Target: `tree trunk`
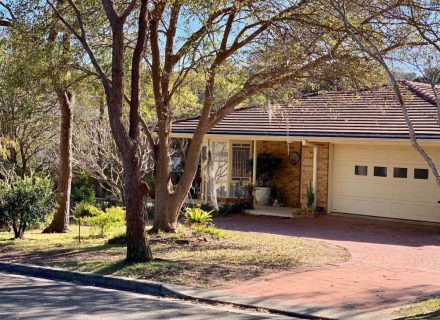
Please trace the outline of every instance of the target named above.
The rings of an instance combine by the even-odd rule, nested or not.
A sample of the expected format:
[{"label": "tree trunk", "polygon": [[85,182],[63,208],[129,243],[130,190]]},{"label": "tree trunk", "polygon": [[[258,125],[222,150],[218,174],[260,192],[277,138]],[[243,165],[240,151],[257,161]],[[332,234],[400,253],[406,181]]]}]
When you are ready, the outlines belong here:
[{"label": "tree trunk", "polygon": [[18,227],[15,221],[12,225],[12,227],[14,234],[14,239],[24,239],[24,233],[25,229],[20,221],[20,223],[18,223]]},{"label": "tree trunk", "polygon": [[170,165],[171,160],[169,154],[169,144],[164,143],[159,145],[157,166],[155,176],[156,189],[155,208],[155,217],[153,227],[150,232],[154,233],[159,231],[174,232],[177,227],[178,217],[181,209],[184,204],[185,199],[190,189],[197,170],[204,136],[201,131],[193,136],[189,148],[188,156],[186,162],[184,174],[179,181],[176,192],[172,191]]},{"label": "tree trunk", "polygon": [[14,239],[24,239],[24,230],[20,229],[19,229],[15,231],[14,229]]},{"label": "tree trunk", "polygon": [[[102,131],[98,131],[97,137],[98,141],[98,165],[101,170],[103,169],[103,165],[104,163],[102,142],[103,138],[101,132]],[[105,96],[101,96],[100,100],[99,111],[99,125],[101,128],[104,122],[105,106]],[[103,198],[103,189],[102,185],[98,180],[98,184],[96,187],[96,193],[97,197],[102,198]]]},{"label": "tree trunk", "polygon": [[169,131],[162,128],[160,133],[159,143],[156,156],[157,159],[155,167],[155,214],[153,226],[150,233],[157,233],[159,230],[167,232],[175,232],[177,228],[177,219],[180,208],[176,206],[173,200],[174,196],[171,179],[171,158],[169,154],[170,149],[169,144],[170,140]]},{"label": "tree trunk", "polygon": [[62,90],[58,93],[58,97],[61,109],[60,151],[60,157],[58,183],[58,193],[57,200],[58,208],[51,223],[42,233],[60,233],[67,232],[69,227],[70,196],[71,192],[72,168],[72,140],[73,118],[74,96],[71,92]]},{"label": "tree trunk", "polygon": [[149,246],[147,246],[145,231],[145,224],[143,208],[144,200],[144,194],[141,180],[140,179],[140,161],[136,157],[124,156],[125,195],[126,215],[127,243],[127,262],[146,262],[152,260],[152,254]]}]

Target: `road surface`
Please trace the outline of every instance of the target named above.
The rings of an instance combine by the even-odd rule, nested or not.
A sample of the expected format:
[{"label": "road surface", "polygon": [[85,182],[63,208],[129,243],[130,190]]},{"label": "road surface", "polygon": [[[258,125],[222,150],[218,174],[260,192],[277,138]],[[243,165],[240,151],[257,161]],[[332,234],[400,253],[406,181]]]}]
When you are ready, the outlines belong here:
[{"label": "road surface", "polygon": [[219,306],[213,306],[174,299],[170,299],[115,290],[79,285],[71,283],[0,273],[0,319],[119,319],[177,319],[181,320],[204,319],[292,319],[291,318],[265,313],[258,313]]}]

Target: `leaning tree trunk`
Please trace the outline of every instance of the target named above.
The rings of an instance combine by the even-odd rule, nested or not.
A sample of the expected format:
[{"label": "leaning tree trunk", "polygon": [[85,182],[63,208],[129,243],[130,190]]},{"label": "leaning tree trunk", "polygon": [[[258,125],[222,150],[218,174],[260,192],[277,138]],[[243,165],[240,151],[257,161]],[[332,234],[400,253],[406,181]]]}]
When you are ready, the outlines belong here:
[{"label": "leaning tree trunk", "polygon": [[53,219],[49,226],[42,232],[46,233],[58,233],[67,232],[69,227],[70,196],[71,192],[72,168],[72,141],[73,119],[74,95],[72,92],[64,90],[58,93],[58,97],[61,109],[60,151],[60,155],[57,198],[58,207]]},{"label": "leaning tree trunk", "polygon": [[198,167],[203,141],[203,128],[200,131],[194,134],[190,144],[187,158],[185,162],[184,174],[182,176],[175,191],[172,189],[171,178],[169,148],[169,139],[164,138],[162,144],[159,141],[158,158],[155,175],[155,217],[153,227],[150,232],[154,233],[159,231],[174,232],[177,227],[178,217],[187,195],[190,189]]},{"label": "leaning tree trunk", "polygon": [[156,158],[157,158],[155,169],[155,216],[153,226],[150,233],[158,232],[159,230],[167,232],[174,232],[177,227],[177,220],[172,218],[173,214],[172,201],[173,193],[171,179],[171,159],[169,153],[169,144],[170,138],[167,133],[162,133],[162,137],[159,141]]}]

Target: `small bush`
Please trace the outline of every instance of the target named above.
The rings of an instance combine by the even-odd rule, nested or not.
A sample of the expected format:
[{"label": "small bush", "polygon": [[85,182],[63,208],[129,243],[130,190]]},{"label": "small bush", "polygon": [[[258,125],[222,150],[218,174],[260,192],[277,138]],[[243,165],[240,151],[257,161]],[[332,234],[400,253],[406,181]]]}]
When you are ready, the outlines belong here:
[{"label": "small bush", "polygon": [[78,203],[77,203],[74,208],[74,214],[77,219],[79,218],[83,218],[95,216],[100,214],[104,212],[95,206],[89,203],[83,201]]},{"label": "small bush", "polygon": [[82,171],[77,178],[77,179],[72,185],[72,189],[71,193],[72,203],[75,204],[80,202],[95,203],[96,200],[95,195],[95,191],[89,180],[89,176],[83,171]]},{"label": "small bush", "polygon": [[0,182],[0,226],[7,226],[14,231],[14,238],[23,238],[26,230],[31,227],[45,222],[47,217],[55,209],[55,197],[53,191],[53,184],[48,178],[28,177],[22,178],[18,177],[12,183],[8,184],[4,182]]},{"label": "small bush", "polygon": [[213,205],[209,203],[202,203],[200,206],[201,209],[208,212],[215,211],[215,209]]},{"label": "small bush", "polygon": [[86,224],[99,231],[99,235],[103,237],[107,231],[111,228],[124,225],[125,221],[125,210],[120,207],[110,207],[105,212],[100,210],[96,208],[98,210],[94,216],[87,217],[83,220]]},{"label": "small bush", "polygon": [[244,203],[236,202],[233,202],[229,203],[224,203],[219,207],[218,214],[220,216],[226,216],[232,214],[240,213],[244,213],[245,208],[246,210],[246,204]]},{"label": "small bush", "polygon": [[212,222],[213,215],[212,217],[212,211],[208,212],[204,210],[199,207],[196,207],[192,208],[186,208],[185,211],[185,219],[188,225],[198,224],[201,225],[206,225],[211,222]]}]

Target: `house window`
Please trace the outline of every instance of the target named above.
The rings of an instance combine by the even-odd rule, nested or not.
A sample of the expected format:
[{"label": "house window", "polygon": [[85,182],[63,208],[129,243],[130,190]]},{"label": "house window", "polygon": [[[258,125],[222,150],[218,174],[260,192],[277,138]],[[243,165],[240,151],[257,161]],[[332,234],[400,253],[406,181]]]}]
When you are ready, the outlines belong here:
[{"label": "house window", "polygon": [[396,178],[407,178],[407,168],[404,168],[394,167],[393,172],[393,177]]},{"label": "house window", "polygon": [[209,154],[208,158],[211,160],[207,162],[206,175],[206,183],[207,181],[206,191],[208,195],[213,195],[215,190],[217,196],[223,197],[227,196],[228,186],[228,172],[229,168],[228,161],[228,152],[229,144],[225,142],[217,141],[211,141],[210,143]]},{"label": "house window", "polygon": [[428,169],[423,169],[415,168],[414,171],[414,179],[428,179]]},{"label": "house window", "polygon": [[355,175],[360,176],[367,176],[368,174],[368,166],[359,165],[355,165]]},{"label": "house window", "polygon": [[232,166],[231,170],[230,193],[230,197],[241,197],[245,196],[245,191],[243,187],[251,183],[251,174],[248,170],[248,164],[251,157],[251,152],[252,148],[250,143],[233,143],[232,146]]},{"label": "house window", "polygon": [[232,144],[232,178],[238,178],[249,177],[250,175],[247,169],[249,158],[250,160],[251,144]]},{"label": "house window", "polygon": [[381,177],[387,177],[387,167],[375,166],[374,167],[374,176]]}]

